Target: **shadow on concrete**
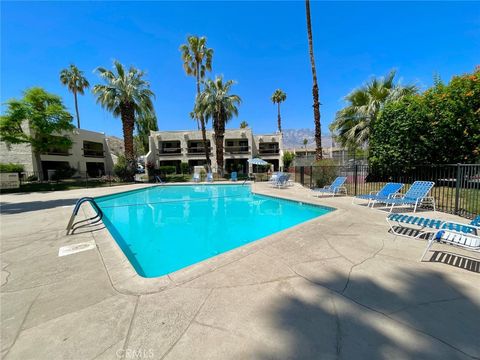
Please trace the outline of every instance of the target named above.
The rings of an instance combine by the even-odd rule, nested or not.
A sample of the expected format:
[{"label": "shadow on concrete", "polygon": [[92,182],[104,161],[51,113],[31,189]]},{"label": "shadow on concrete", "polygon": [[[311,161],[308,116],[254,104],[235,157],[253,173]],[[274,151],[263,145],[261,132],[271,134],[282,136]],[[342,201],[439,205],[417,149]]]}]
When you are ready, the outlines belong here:
[{"label": "shadow on concrete", "polygon": [[429,260],[431,262],[437,262],[445,264],[480,274],[480,261],[477,259],[465,256],[443,251],[434,251],[433,254]]},{"label": "shadow on concrete", "polygon": [[[480,359],[480,343],[478,335],[480,331],[480,306],[472,291],[468,293],[463,290],[464,284],[454,282],[441,273],[430,271],[407,271],[394,276],[390,275],[392,282],[381,282],[363,277],[349,278],[341,274],[332,275],[329,280],[309,279],[311,286],[331,289],[325,296],[320,295],[315,299],[305,300],[296,296],[284,297],[277,306],[271,308],[269,316],[284,342],[287,351],[280,358],[285,359],[446,359]],[[266,353],[253,354],[253,358],[272,359],[280,356]]]},{"label": "shadow on concrete", "polygon": [[4,215],[12,214],[16,214],[55,208],[57,207],[73,205],[76,203],[77,199],[57,199],[57,200],[21,202],[17,203],[0,202],[0,214],[6,214]]}]

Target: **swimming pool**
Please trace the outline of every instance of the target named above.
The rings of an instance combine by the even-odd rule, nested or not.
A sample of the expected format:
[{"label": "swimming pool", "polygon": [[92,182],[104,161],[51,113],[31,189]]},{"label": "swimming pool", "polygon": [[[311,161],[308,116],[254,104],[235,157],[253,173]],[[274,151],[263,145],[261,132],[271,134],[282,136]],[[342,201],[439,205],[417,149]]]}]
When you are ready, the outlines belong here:
[{"label": "swimming pool", "polygon": [[192,185],[190,186],[159,186],[96,198],[97,203],[104,213],[104,223],[139,275],[145,277],[155,277],[167,274],[238,247],[332,211],[333,209],[253,194],[249,185]]}]

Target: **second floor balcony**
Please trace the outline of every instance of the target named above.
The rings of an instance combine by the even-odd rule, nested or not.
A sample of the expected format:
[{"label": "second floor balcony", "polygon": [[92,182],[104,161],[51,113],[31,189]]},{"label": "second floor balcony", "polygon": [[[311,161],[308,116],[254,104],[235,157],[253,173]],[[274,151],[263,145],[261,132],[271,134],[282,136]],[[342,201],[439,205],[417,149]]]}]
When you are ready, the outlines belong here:
[{"label": "second floor balcony", "polygon": [[261,143],[259,146],[259,154],[262,155],[266,155],[266,156],[270,155],[274,156],[275,155],[279,155],[280,153],[280,148],[278,143],[273,142],[271,143]]},{"label": "second floor balcony", "polygon": [[178,156],[182,154],[182,150],[181,146],[180,141],[165,141],[159,143],[159,155],[162,156]]},{"label": "second floor balcony", "polygon": [[250,148],[248,144],[248,141],[244,140],[227,140],[225,141],[224,152],[226,154],[246,154],[250,153]]},{"label": "second floor balcony", "polygon": [[83,144],[83,153],[84,157],[100,158],[104,158],[105,156],[105,152],[102,143],[95,142],[89,141],[84,141]]},{"label": "second floor balcony", "polygon": [[[187,154],[190,155],[205,155],[205,147],[203,142],[201,141],[191,141],[188,143]],[[211,155],[212,148],[210,142],[211,141],[207,141],[207,149]]]}]

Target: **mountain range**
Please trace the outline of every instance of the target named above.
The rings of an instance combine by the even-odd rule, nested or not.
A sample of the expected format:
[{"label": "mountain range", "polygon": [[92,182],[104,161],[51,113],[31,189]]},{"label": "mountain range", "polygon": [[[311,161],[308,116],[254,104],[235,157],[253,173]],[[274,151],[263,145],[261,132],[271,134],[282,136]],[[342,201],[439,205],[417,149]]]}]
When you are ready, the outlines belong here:
[{"label": "mountain range", "polygon": [[[303,143],[304,139],[308,139],[307,148],[311,149],[315,148],[315,143],[314,130],[305,128],[303,129],[283,129],[283,145],[285,149],[304,148],[304,144]],[[322,147],[326,148],[332,146],[332,137],[327,135],[322,137]]]}]

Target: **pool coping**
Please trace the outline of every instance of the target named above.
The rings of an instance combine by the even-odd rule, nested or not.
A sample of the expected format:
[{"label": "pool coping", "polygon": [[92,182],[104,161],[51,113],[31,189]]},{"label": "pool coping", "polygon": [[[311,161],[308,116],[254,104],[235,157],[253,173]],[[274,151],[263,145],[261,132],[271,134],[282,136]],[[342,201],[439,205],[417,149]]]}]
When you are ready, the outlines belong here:
[{"label": "pool coping", "polygon": [[[288,197],[267,195],[252,189],[252,193],[263,196],[329,209],[328,213],[322,215],[287,228],[210,258],[201,261],[171,273],[157,277],[147,278],[139,275],[105,225],[91,232],[97,247],[99,256],[104,266],[111,283],[115,290],[123,294],[136,295],[143,295],[155,293],[181,285],[239,260],[283,239],[291,232],[295,232],[303,226],[330,218],[334,214],[340,215],[343,210],[304,200],[300,201]],[[90,204],[83,208],[85,216],[91,216],[95,213]],[[123,193],[137,190],[130,190]],[[188,186],[193,184],[183,184]]]}]

